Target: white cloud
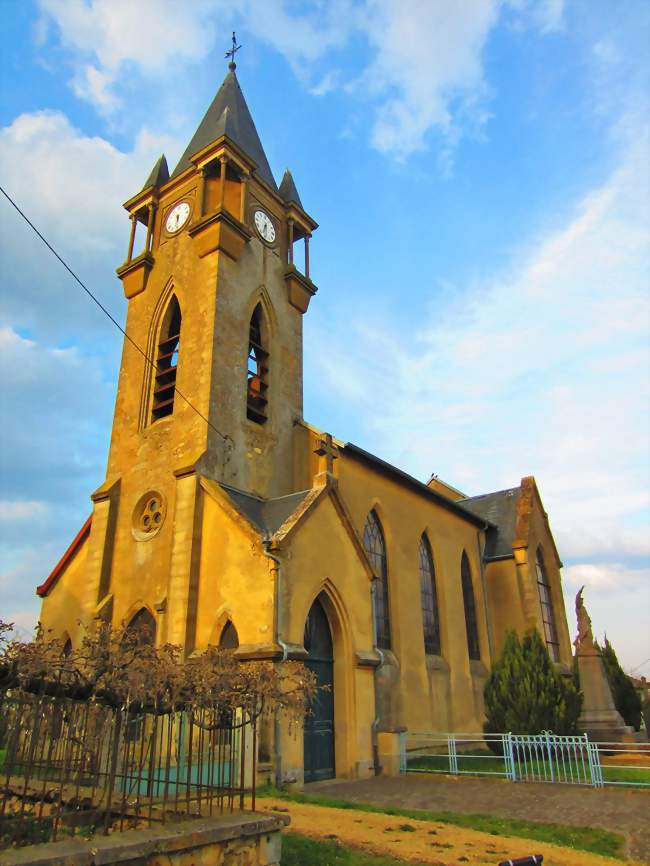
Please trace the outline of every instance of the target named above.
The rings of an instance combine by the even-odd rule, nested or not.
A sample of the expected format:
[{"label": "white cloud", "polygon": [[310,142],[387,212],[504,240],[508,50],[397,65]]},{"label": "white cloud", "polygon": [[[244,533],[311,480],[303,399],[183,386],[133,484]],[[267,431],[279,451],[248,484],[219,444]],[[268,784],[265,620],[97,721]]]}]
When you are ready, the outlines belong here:
[{"label": "white cloud", "polygon": [[644,585],[647,587],[650,580],[650,568],[630,568],[620,563],[612,563],[597,565],[590,563],[579,563],[563,568],[564,581],[576,589],[584,585],[588,589],[610,589],[617,592],[634,590]]},{"label": "white cloud", "polygon": [[[110,89],[122,73],[128,74],[129,63],[149,75],[174,72],[175,67],[197,63],[205,57],[213,45],[217,25],[223,22],[229,4],[215,0],[194,0],[190,5],[172,0],[95,0],[38,0],[43,17],[56,25],[63,44],[74,52],[80,62],[72,85],[77,95],[88,99],[102,110],[113,110],[121,101]],[[88,58],[94,59],[92,64],[87,63]]]},{"label": "white cloud", "polygon": [[47,506],[43,502],[36,500],[0,500],[0,522],[10,522],[24,520],[28,520],[45,512]]},{"label": "white cloud", "polygon": [[[121,151],[104,138],[86,135],[72,126],[64,114],[51,110],[19,115],[9,126],[0,129],[0,176],[7,191],[64,258],[69,258],[80,275],[119,318],[123,301],[113,269],[124,260],[130,225],[121,204],[141,188],[153,164],[163,149],[178,151],[178,143],[167,137],[159,137],[143,128],[130,151]],[[93,333],[111,327],[3,197],[0,203],[0,254],[5,272],[11,275],[11,291],[7,284],[0,294],[0,319],[22,328],[49,334]]]},{"label": "white cloud", "polygon": [[[311,4],[299,12],[288,0],[243,0],[234,7],[223,0],[198,0],[190,4],[166,0],[89,0],[39,0],[44,22],[53,22],[64,46],[72,53],[76,69],[72,82],[74,92],[104,113],[112,113],[120,104],[119,87],[131,81],[135,70],[148,77],[172,82],[178,73],[206,57],[218,39],[225,48],[233,25],[267,43],[284,56],[312,94],[320,96],[340,86],[374,105],[375,119],[370,132],[372,146],[399,160],[425,147],[428,133],[434,128],[443,135],[442,155],[446,161],[463,128],[482,127],[490,116],[486,106],[490,90],[485,80],[483,54],[489,36],[505,9],[521,23],[535,27],[543,35],[561,27],[564,0],[466,0],[462,3],[433,3],[429,0],[340,0]],[[368,44],[372,56],[356,80],[346,85],[340,72],[329,63],[327,72],[319,71],[316,62],[331,57],[354,37]]]}]

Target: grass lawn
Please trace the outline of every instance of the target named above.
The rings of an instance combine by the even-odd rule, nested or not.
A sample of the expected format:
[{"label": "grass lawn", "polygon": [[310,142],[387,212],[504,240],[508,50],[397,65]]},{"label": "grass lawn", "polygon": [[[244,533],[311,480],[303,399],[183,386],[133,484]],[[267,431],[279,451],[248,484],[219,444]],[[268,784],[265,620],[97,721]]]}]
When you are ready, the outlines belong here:
[{"label": "grass lawn", "polygon": [[[281,866],[338,866],[404,866],[404,861],[397,861],[392,858],[369,854],[350,848],[342,846],[335,842],[317,841],[289,832],[283,832],[282,837],[282,853]],[[418,866],[418,864],[411,863],[411,866]]]},{"label": "grass lawn", "polygon": [[[282,800],[354,810],[449,824],[485,832],[495,836],[507,836],[532,839],[624,860],[625,841],[623,836],[601,828],[579,827],[484,815],[469,815],[451,812],[435,812],[383,807],[315,795],[291,794],[269,787],[258,791],[260,796],[274,797]],[[355,861],[350,862],[356,866]]]}]

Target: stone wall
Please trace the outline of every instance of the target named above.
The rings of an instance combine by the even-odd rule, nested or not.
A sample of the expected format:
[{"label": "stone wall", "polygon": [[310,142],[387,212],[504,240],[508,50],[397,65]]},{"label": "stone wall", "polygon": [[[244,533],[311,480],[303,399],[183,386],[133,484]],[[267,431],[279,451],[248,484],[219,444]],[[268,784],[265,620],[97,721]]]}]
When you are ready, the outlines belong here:
[{"label": "stone wall", "polygon": [[88,840],[75,840],[33,845],[0,853],[0,866],[108,866],[113,863],[128,866],[279,866],[281,854],[281,828],[290,822],[288,816],[249,813],[208,819],[189,819],[143,830],[130,830],[106,836],[98,836]]}]

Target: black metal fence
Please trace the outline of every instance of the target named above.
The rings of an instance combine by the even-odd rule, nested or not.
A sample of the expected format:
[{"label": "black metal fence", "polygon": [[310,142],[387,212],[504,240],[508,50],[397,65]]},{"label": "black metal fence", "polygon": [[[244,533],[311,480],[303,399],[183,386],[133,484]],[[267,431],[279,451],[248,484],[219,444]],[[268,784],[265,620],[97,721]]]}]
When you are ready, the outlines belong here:
[{"label": "black metal fence", "polygon": [[187,707],[171,712],[142,711],[126,705],[117,709],[95,703],[13,692],[0,697],[0,847],[55,839],[61,835],[86,834],[151,824],[178,815],[212,815],[244,809],[248,794],[252,810],[255,806],[256,721],[244,709],[202,708]]}]

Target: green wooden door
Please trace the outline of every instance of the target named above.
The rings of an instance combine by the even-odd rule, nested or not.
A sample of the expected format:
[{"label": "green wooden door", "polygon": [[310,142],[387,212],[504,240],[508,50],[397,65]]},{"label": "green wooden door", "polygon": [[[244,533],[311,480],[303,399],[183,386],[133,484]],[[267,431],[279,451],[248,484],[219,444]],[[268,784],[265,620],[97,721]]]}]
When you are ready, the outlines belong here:
[{"label": "green wooden door", "polygon": [[335,777],[334,746],[334,703],[333,680],[333,658],[332,639],[327,618],[321,602],[317,598],[309,613],[305,627],[304,646],[308,653],[305,665],[314,672],[319,690],[310,707],[310,712],[306,715],[304,727],[304,777],[306,782],[331,778]]}]

